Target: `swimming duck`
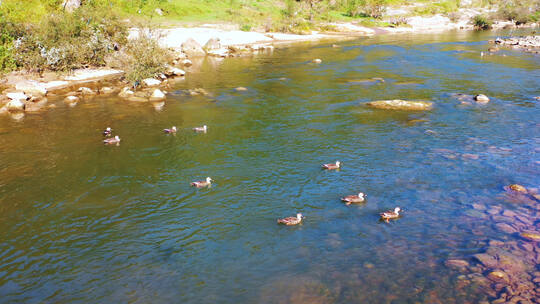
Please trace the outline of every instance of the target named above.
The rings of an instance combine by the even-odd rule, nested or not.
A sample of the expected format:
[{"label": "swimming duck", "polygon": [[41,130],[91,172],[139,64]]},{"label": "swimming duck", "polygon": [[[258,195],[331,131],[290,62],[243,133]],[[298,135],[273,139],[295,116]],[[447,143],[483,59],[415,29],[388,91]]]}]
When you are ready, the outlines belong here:
[{"label": "swimming duck", "polygon": [[102,135],[103,133],[103,136],[111,136],[112,134],[112,129],[109,127],[108,127],[103,131]]},{"label": "swimming duck", "polygon": [[301,213],[297,213],[296,217],[287,217],[282,219],[278,219],[277,222],[279,224],[283,224],[288,226],[291,225],[295,225],[300,224],[304,217]]},{"label": "swimming duck", "polygon": [[357,194],[359,195],[349,195],[340,199],[345,202],[346,202],[346,205],[350,205],[352,203],[363,203],[365,200],[365,196],[367,196],[363,193],[361,192]]},{"label": "swimming duck", "polygon": [[197,187],[198,188],[203,187],[210,186],[212,181],[214,181],[209,177],[207,177],[205,181],[196,181],[191,183],[191,186]]},{"label": "swimming duck", "polygon": [[104,144],[117,144],[122,140],[118,137],[120,136],[116,136],[112,138],[108,138],[104,140],[103,139]]},{"label": "swimming duck", "polygon": [[205,125],[202,127],[197,127],[193,128],[193,131],[198,132],[202,132],[206,133],[207,131],[207,126]]},{"label": "swimming duck", "polygon": [[336,161],[335,164],[324,164],[321,166],[325,169],[330,170],[339,169],[340,167],[340,163],[341,165],[340,161]]},{"label": "swimming duck", "polygon": [[178,132],[177,131],[177,130],[176,126],[174,126],[170,129],[164,129],[163,132],[169,134]]},{"label": "swimming duck", "polygon": [[380,213],[380,215],[381,219],[387,222],[389,222],[389,219],[395,219],[399,217],[400,216],[399,212],[401,211],[400,207],[397,207],[393,210],[389,210],[385,212]]}]

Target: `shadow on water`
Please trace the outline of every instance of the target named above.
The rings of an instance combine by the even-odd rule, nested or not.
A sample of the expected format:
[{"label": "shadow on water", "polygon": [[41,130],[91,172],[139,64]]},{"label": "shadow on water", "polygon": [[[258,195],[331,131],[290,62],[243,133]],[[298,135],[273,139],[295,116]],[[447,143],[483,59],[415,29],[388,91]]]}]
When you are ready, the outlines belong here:
[{"label": "shadow on water", "polygon": [[[519,236],[502,232],[489,221],[498,216],[488,213],[489,206],[533,214],[534,201],[512,200],[502,195],[502,186],[517,182],[533,189],[538,186],[540,130],[538,102],[533,99],[540,94],[540,57],[507,49],[483,59],[478,55],[498,33],[455,33],[436,35],[387,35],[340,43],[340,49],[325,43],[306,43],[251,58],[201,61],[201,69],[175,85],[162,111],[156,111],[149,105],[128,103],[113,97],[94,98],[72,108],[60,104],[46,113],[26,116],[21,122],[0,118],[0,257],[0,302],[56,302],[89,303],[117,302],[156,303],[472,303],[498,296],[480,291],[473,284],[461,286],[461,272],[444,266],[448,258],[471,260],[472,255],[487,250],[490,241],[519,242]],[[393,99],[433,100],[435,109],[426,113],[373,110],[363,105],[370,100]],[[488,105],[461,104],[452,93],[486,94],[492,99]],[[109,125],[123,138],[120,146],[101,146],[100,130]],[[378,212],[397,206],[404,208],[403,218],[387,223],[378,222]],[[275,219],[299,212],[307,216],[302,226],[280,227]],[[369,194],[366,204],[345,206],[338,198],[361,191]],[[210,176],[217,182],[209,189],[193,189],[189,183]],[[199,86],[210,92],[212,97],[188,96],[182,91]],[[320,164],[340,160],[343,164],[341,171],[323,171]],[[191,128],[205,124],[210,127],[207,134],[192,133]],[[176,125],[180,131],[174,136],[164,135],[161,130]],[[323,58],[322,64],[311,64],[312,58]],[[245,93],[233,90],[239,85],[248,89]],[[482,204],[484,210],[473,209],[473,204]]]}]

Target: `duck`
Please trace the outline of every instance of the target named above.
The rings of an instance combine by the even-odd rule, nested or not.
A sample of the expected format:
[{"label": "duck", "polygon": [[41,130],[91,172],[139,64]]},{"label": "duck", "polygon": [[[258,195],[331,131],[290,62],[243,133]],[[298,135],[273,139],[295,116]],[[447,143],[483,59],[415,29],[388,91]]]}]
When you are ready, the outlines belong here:
[{"label": "duck", "polygon": [[191,183],[191,187],[192,186],[199,188],[203,187],[210,186],[212,181],[214,181],[209,177],[207,177],[206,180],[202,181],[196,181]]},{"label": "duck", "polygon": [[349,195],[342,198],[340,199],[345,202],[346,202],[346,205],[350,205],[352,203],[363,203],[365,200],[365,196],[367,196],[363,193],[361,192],[357,194],[359,195]]},{"label": "duck", "polygon": [[198,132],[202,132],[206,133],[207,131],[207,126],[205,125],[201,127],[197,127],[193,128],[193,131]]},{"label": "duck", "polygon": [[401,217],[400,216],[399,212],[401,211],[400,207],[396,207],[394,210],[390,210],[380,213],[380,217],[382,221],[383,220],[387,222],[389,222],[390,219],[395,219],[399,217]]},{"label": "duck", "polygon": [[325,169],[330,170],[339,169],[341,164],[340,161],[336,161],[335,164],[329,163],[331,164],[324,164],[321,166]]},{"label": "duck", "polygon": [[300,224],[305,217],[300,213],[297,213],[296,217],[293,216],[280,219],[277,220],[278,225],[279,224],[283,224],[288,226]]},{"label": "duck", "polygon": [[120,143],[121,140],[119,136],[116,136],[112,138],[108,138],[104,140],[103,139],[104,144],[116,144]]},{"label": "duck", "polygon": [[112,134],[112,129],[109,127],[108,127],[103,131],[102,135],[103,133],[103,136],[111,136]]},{"label": "duck", "polygon": [[170,129],[164,129],[163,132],[169,134],[178,132],[177,131],[177,130],[176,126],[172,126],[172,128]]}]

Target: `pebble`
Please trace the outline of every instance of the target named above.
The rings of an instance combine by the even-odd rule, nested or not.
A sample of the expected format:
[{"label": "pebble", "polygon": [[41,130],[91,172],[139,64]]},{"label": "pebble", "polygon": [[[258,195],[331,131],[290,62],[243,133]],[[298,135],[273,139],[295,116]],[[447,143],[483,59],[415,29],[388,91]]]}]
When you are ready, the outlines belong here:
[{"label": "pebble", "polygon": [[322,60],[318,58],[317,58],[313,60],[313,63],[319,64],[322,63]]}]

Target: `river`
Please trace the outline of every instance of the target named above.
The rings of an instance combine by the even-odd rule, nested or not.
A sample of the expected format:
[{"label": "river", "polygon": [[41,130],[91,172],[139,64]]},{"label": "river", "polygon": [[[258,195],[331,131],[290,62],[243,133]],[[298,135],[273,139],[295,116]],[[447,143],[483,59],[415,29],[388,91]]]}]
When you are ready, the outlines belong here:
[{"label": "river", "polygon": [[[481,57],[496,32],[451,32],[427,35],[384,35],[342,42],[300,43],[258,56],[208,61],[170,89],[166,104],[159,112],[147,104],[126,102],[115,97],[97,97],[70,108],[58,100],[58,107],[42,114],[28,115],[21,121],[0,117],[0,303],[474,303],[499,297],[502,289],[491,286],[495,293],[461,281],[472,273],[484,277],[490,269],[479,267],[473,255],[491,250],[494,240],[515,246],[507,250],[516,255],[521,245],[532,244],[531,259],[540,255],[537,243],[525,242],[517,232],[502,232],[497,218],[504,209],[523,215],[533,222],[525,229],[540,231],[538,200],[509,196],[502,187],[516,183],[536,191],[540,185],[540,104],[534,97],[540,95],[540,56],[509,49]],[[364,104],[375,99],[432,100],[435,109],[424,112],[406,112],[370,109]],[[462,104],[453,93],[485,94],[492,99],[487,105]],[[380,222],[377,213],[398,206],[405,210],[402,217],[389,223]],[[101,131],[109,125],[122,140],[119,146],[103,146]],[[299,212],[307,217],[300,226],[278,226],[275,220]],[[345,206],[339,197],[361,191],[367,194],[367,203]],[[194,189],[189,183],[209,176],[216,180],[210,188]],[[342,161],[340,171],[321,171],[321,163]],[[447,266],[449,258],[463,260],[470,264],[465,270]],[[201,86],[212,96],[190,96],[184,90]],[[531,281],[537,268],[526,263],[522,271]],[[174,135],[163,134],[162,129],[176,125],[179,131]],[[208,133],[194,133],[191,128],[208,124]],[[363,81],[375,77],[386,81]],[[321,65],[310,62],[321,57]],[[248,91],[234,91],[240,85]]]}]

